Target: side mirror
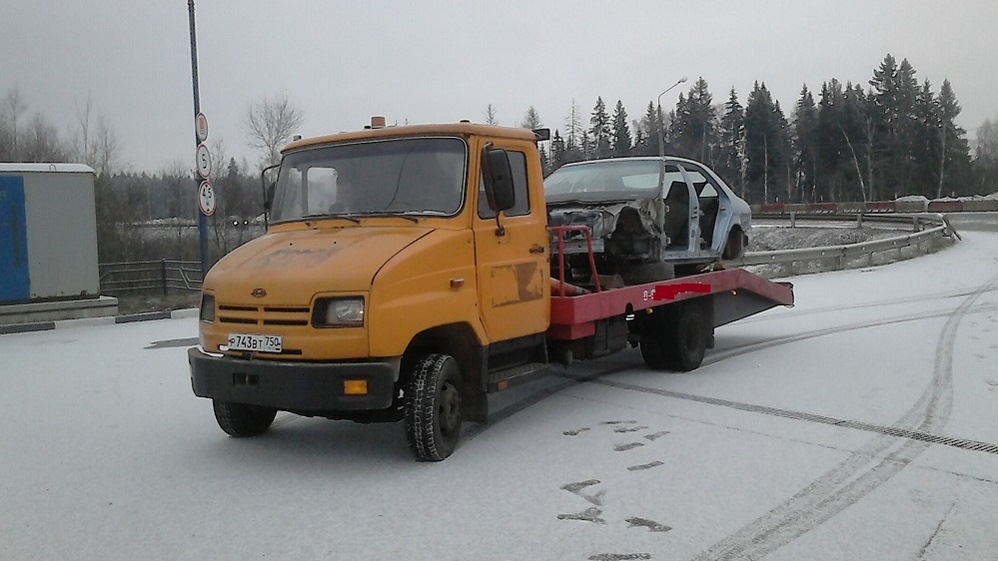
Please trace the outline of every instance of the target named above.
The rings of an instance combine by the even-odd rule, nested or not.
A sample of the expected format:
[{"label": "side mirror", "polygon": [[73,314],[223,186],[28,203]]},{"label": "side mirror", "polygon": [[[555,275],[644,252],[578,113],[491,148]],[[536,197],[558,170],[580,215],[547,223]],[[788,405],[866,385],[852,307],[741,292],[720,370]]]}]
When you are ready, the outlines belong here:
[{"label": "side mirror", "polygon": [[265,193],[264,206],[265,210],[269,211],[272,207],[275,191],[276,185],[276,181],[270,183],[267,187]]},{"label": "side mirror", "polygon": [[484,171],[483,176],[487,193],[496,212],[508,210],[515,206],[515,193],[513,187],[511,166],[507,152],[502,149],[485,149],[483,156]]},{"label": "side mirror", "polygon": [[276,180],[267,185],[265,179],[267,172],[279,168],[279,164],[275,164],[264,168],[261,172],[260,176],[261,180],[261,184],[263,191],[263,197],[264,219],[265,227],[269,227],[269,212],[272,205],[276,184]]}]

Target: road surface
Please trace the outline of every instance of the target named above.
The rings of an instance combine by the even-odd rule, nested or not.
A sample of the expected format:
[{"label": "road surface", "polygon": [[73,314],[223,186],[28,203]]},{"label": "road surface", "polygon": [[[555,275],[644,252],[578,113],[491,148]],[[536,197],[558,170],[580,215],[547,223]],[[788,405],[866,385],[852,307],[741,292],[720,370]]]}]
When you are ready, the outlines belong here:
[{"label": "road surface", "polygon": [[442,463],[416,463],[409,457],[401,424],[365,425],[280,414],[270,433],[251,439],[228,438],[215,424],[209,403],[191,393],[185,353],[198,326],[193,318],[120,325],[81,325],[44,332],[0,336],[0,560],[265,559],[553,560],[696,559],[847,560],[998,559],[998,231],[988,219],[967,223],[962,242],[938,253],[886,266],[795,277],[797,307],[772,311],[718,330],[716,347],[699,370],[684,374],[651,373],[634,350],[570,368],[491,398],[492,423],[468,426],[456,454]]}]

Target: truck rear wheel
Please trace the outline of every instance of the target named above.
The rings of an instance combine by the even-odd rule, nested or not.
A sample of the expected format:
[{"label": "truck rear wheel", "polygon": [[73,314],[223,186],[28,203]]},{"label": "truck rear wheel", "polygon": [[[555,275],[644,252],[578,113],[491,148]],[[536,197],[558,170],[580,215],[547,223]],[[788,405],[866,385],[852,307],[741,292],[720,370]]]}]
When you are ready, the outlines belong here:
[{"label": "truck rear wheel", "polygon": [[276,415],[276,409],[252,405],[213,400],[213,406],[216,419],[223,431],[232,436],[239,437],[255,436],[263,433],[270,427]]},{"label": "truck rear wheel", "polygon": [[649,368],[660,370],[690,371],[699,367],[704,357],[710,334],[710,327],[706,309],[699,301],[688,301],[681,303],[668,305],[674,309],[663,309],[652,316],[642,332],[640,342],[640,348],[643,360]]},{"label": "truck rear wheel", "polygon": [[414,361],[409,369],[409,382],[406,393],[405,426],[408,444],[418,461],[440,461],[451,455],[455,449],[459,438],[462,419],[458,364],[452,357],[442,354],[429,354]]}]

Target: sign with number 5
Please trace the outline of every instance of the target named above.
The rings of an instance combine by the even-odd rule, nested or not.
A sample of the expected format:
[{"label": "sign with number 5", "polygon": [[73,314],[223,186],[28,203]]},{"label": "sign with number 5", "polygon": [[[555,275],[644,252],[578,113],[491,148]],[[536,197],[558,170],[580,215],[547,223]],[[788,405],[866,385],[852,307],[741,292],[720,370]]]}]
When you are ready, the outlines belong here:
[{"label": "sign with number 5", "polygon": [[208,179],[211,171],[211,159],[209,151],[205,144],[202,143],[198,145],[196,153],[196,164],[199,175],[204,179]]}]

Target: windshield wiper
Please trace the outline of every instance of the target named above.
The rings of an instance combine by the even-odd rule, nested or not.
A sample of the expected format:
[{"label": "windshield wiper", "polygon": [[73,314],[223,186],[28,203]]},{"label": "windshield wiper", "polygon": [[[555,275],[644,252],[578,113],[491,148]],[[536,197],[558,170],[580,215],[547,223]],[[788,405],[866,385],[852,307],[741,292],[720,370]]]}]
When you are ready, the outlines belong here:
[{"label": "windshield wiper", "polygon": [[401,218],[409,220],[415,223],[418,223],[418,218],[402,213],[371,212],[362,212],[358,213],[351,213],[349,217],[357,217],[357,216],[366,218],[370,217]]},{"label": "windshield wiper", "polygon": [[309,214],[301,217],[302,220],[327,219],[344,219],[352,222],[357,224],[361,221],[354,217],[349,215],[337,214]]}]

